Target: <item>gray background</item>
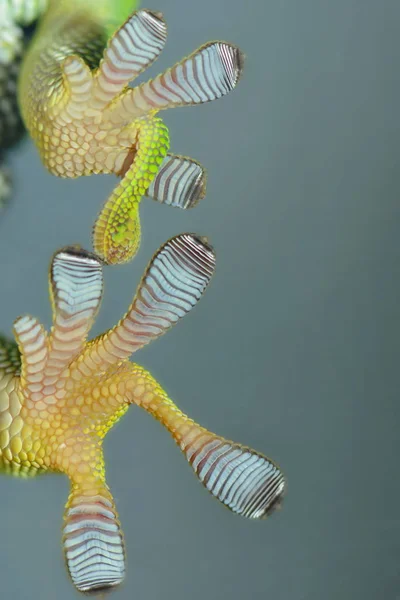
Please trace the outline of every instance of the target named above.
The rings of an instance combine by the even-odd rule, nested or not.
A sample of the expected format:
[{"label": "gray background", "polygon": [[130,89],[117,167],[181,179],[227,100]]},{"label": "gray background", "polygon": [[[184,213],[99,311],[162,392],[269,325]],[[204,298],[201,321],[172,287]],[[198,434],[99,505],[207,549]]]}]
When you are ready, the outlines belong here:
[{"label": "gray background", "polygon": [[[367,600],[400,598],[398,488],[399,286],[399,164],[400,142],[399,32],[400,4],[397,0],[247,0],[159,0],[170,28],[167,49],[151,71],[152,75],[211,38],[235,40],[247,53],[246,73],[238,89],[227,98],[206,106],[175,110],[163,115],[171,130],[173,151],[195,157],[209,168],[208,196],[196,210],[185,213],[144,200],[141,211],[144,233],[140,254],[131,265],[106,269],[106,292],[95,334],[114,324],[129,303],[144,267],[157,247],[176,232],[193,231],[209,236],[218,253],[217,274],[201,305],[174,330],[139,354],[137,361],[150,369],[186,413],[215,431],[256,448],[276,458],[289,479],[289,491],[283,510],[266,522],[252,523],[230,514],[201,488],[167,433],[146,414],[134,408],[107,437],[105,447],[109,482],[114,492],[126,535],[128,558],[127,582],[114,598],[183,599]],[[0,329],[8,333],[14,318],[27,311],[50,323],[46,271],[51,254],[62,245],[78,242],[89,248],[92,221],[115,184],[114,177],[97,177],[65,182],[46,175],[30,142],[25,142],[11,158],[17,186],[13,204],[0,221],[1,291]],[[61,515],[69,488],[65,478],[54,476],[29,482],[0,478],[1,539],[0,550],[1,595],[5,597],[62,600],[76,597],[63,566],[60,542]]]}]

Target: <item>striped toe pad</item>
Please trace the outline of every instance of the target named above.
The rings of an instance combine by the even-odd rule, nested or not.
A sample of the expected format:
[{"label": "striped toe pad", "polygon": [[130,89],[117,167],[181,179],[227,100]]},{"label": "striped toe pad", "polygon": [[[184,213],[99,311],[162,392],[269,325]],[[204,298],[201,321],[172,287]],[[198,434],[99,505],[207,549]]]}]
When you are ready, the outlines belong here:
[{"label": "striped toe pad", "polygon": [[102,264],[96,255],[76,247],[66,247],[55,254],[51,267],[51,287],[53,302],[60,313],[68,317],[80,315],[83,317],[94,316],[100,304],[103,288]]},{"label": "striped toe pad", "polygon": [[200,48],[190,56],[164,73],[132,90],[132,96],[134,104],[143,111],[164,109],[176,106],[194,105],[212,101],[226,95],[235,88],[240,78],[243,68],[243,55],[237,47],[223,42],[210,42]]},{"label": "striped toe pad", "polygon": [[116,349],[115,354],[120,357],[121,340],[131,354],[168,330],[183,317],[190,312],[200,299],[212,278],[215,266],[215,255],[212,249],[205,240],[193,234],[181,234],[170,240],[160,248],[152,260],[146,271],[133,302],[126,316],[114,333],[109,336],[110,341]]},{"label": "striped toe pad", "polygon": [[234,512],[243,516],[253,519],[261,519],[270,515],[274,510],[280,506],[285,490],[286,482],[279,468],[269,459],[251,449],[215,436],[207,431],[183,444],[186,457],[199,479],[212,495]]},{"label": "striped toe pad", "polygon": [[73,582],[79,591],[97,593],[119,585],[124,580],[125,570],[125,557],[123,539],[116,513],[112,503],[102,496],[81,496],[73,498],[66,512],[63,533],[64,550],[69,572]]},{"label": "striped toe pad", "polygon": [[146,193],[149,197],[161,203],[175,207],[186,209],[194,207],[205,196],[206,190],[206,174],[204,168],[194,160],[180,156],[168,155],[164,159],[158,172]]},{"label": "striped toe pad", "polygon": [[155,60],[163,48],[166,40],[166,25],[159,14],[146,10],[139,10],[120,28],[110,41],[105,51],[98,76],[102,89],[106,93],[109,87],[111,92],[117,90],[121,83],[125,85],[132,80]]}]

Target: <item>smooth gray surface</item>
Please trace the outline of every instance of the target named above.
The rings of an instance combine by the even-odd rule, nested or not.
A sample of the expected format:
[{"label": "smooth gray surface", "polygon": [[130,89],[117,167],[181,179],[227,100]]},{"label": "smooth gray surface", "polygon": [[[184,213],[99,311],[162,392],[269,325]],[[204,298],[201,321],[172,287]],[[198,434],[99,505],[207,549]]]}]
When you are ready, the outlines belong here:
[{"label": "smooth gray surface", "polygon": [[[117,501],[127,541],[128,571],[126,585],[114,598],[171,599],[377,600],[400,599],[399,555],[398,412],[399,366],[399,170],[400,136],[399,37],[400,3],[396,0],[250,0],[246,3],[229,0],[159,0],[170,29],[167,48],[151,72],[156,73],[210,38],[224,38],[237,42],[248,54],[244,81],[231,96],[209,105],[164,113],[171,132],[173,150],[197,158],[209,168],[209,195],[198,208],[186,213],[148,201],[142,202],[143,243],[135,263],[106,270],[106,295],[95,333],[113,325],[127,306],[147,261],[162,242],[178,232],[195,231],[209,236],[218,253],[217,275],[200,306],[179,326],[137,356],[138,362],[148,367],[185,411],[216,432],[253,446],[278,460],[288,477],[290,490],[282,511],[266,522],[252,523],[230,514],[204,491],[165,431],[138,409],[132,409],[105,441],[108,479]],[[0,222],[1,290],[0,329],[8,333],[14,318],[27,311],[50,323],[46,270],[51,254],[62,245],[78,242],[90,248],[90,226],[116,180],[98,176],[71,182],[47,176],[31,144],[26,142],[11,160],[17,184],[14,202]],[[63,568],[60,540],[61,515],[68,491],[67,480],[51,476],[29,482],[0,478],[1,541],[0,548],[1,598],[65,600],[76,596]]]}]

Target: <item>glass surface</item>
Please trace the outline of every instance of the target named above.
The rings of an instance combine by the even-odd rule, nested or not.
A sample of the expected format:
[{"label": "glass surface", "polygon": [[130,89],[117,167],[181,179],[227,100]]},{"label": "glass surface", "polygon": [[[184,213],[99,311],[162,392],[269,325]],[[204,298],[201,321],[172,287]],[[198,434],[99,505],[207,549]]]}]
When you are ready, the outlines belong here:
[{"label": "glass surface", "polygon": [[[294,600],[394,600],[399,597],[398,462],[399,450],[399,236],[399,35],[400,3],[395,0],[293,0],[240,2],[235,0],[161,0],[152,8],[162,10],[168,24],[168,45],[149,73],[156,74],[207,40],[222,38],[237,43],[248,55],[242,83],[228,97],[204,106],[172,110],[163,116],[171,131],[171,151],[196,158],[209,169],[208,194],[198,207],[188,212],[142,200],[143,241],[136,260],[124,266],[106,268],[105,299],[93,334],[114,324],[127,307],[141,275],[153,252],[172,235],[186,231],[207,235],[217,250],[217,275],[197,308],[175,329],[134,357],[149,369],[184,411],[213,431],[258,449],[278,461],[288,479],[288,494],[282,509],[265,522],[251,523],[228,512],[201,487],[168,434],[146,414],[133,407],[105,440],[108,481],[116,500],[126,538],[128,578],[114,598],[167,599]],[[93,221],[117,180],[111,175],[60,181],[45,172],[31,143],[27,139],[10,157],[16,188],[9,210],[0,217],[1,331],[10,334],[12,321],[22,313],[31,313],[50,325],[46,269],[53,251],[76,241],[90,250]],[[29,481],[0,477],[1,542],[0,555],[2,597],[68,600],[75,594],[64,567],[60,540],[63,509],[68,493],[68,479],[52,475]]]}]

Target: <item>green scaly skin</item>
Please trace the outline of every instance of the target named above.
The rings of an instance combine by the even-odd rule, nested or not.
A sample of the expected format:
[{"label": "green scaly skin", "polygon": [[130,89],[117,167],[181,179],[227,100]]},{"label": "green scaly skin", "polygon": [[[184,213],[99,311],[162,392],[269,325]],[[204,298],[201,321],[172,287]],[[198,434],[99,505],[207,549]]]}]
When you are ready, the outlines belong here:
[{"label": "green scaly skin", "polygon": [[140,241],[139,203],[143,195],[183,208],[193,206],[205,193],[205,176],[202,167],[190,159],[168,155],[169,143],[168,129],[156,115],[158,111],[171,107],[198,104],[224,96],[235,87],[242,70],[242,55],[236,47],[222,42],[209,43],[164,73],[134,89],[127,86],[158,57],[166,41],[166,26],[160,14],[145,10],[131,12],[138,7],[136,2],[108,0],[93,2],[82,0],[51,0],[24,60],[19,85],[19,101],[24,122],[39,150],[43,163],[53,175],[72,178],[95,173],[114,173],[122,179],[106,203],[95,224],[93,236],[94,250],[106,262],[111,264],[129,261],[136,254]]},{"label": "green scaly skin", "polygon": [[[72,0],[57,0],[50,3],[48,10],[43,17],[24,61],[20,76],[19,96],[22,115],[28,130],[38,147],[43,162],[52,174],[64,177],[75,177],[97,173],[112,173],[123,164],[128,154],[128,147],[120,145],[128,138],[132,145],[142,136],[138,126],[129,127],[129,132],[118,130],[108,121],[98,123],[98,116],[75,115],[72,119],[69,112],[74,101],[74,92],[69,86],[64,73],[65,62],[68,58],[72,61],[79,57],[81,66],[89,79],[98,67],[108,40],[136,7],[137,3],[131,1],[118,3],[107,0],[92,2]],[[135,254],[140,238],[138,204],[141,196],[134,179],[129,187],[129,199],[128,210],[132,211],[131,234],[133,242],[129,250]],[[123,257],[117,252],[113,241],[120,232],[117,223],[107,230],[103,245],[107,245],[107,251],[96,248],[110,263],[120,261]],[[168,135],[158,147],[158,165],[162,161],[168,149]],[[147,173],[149,160],[142,156],[136,161],[132,171],[140,169]],[[105,163],[112,153],[112,164]],[[96,134],[106,136],[100,140],[96,139]],[[121,249],[125,258],[126,246]],[[122,141],[120,134],[127,134]],[[130,172],[127,179],[132,179]]]}]

